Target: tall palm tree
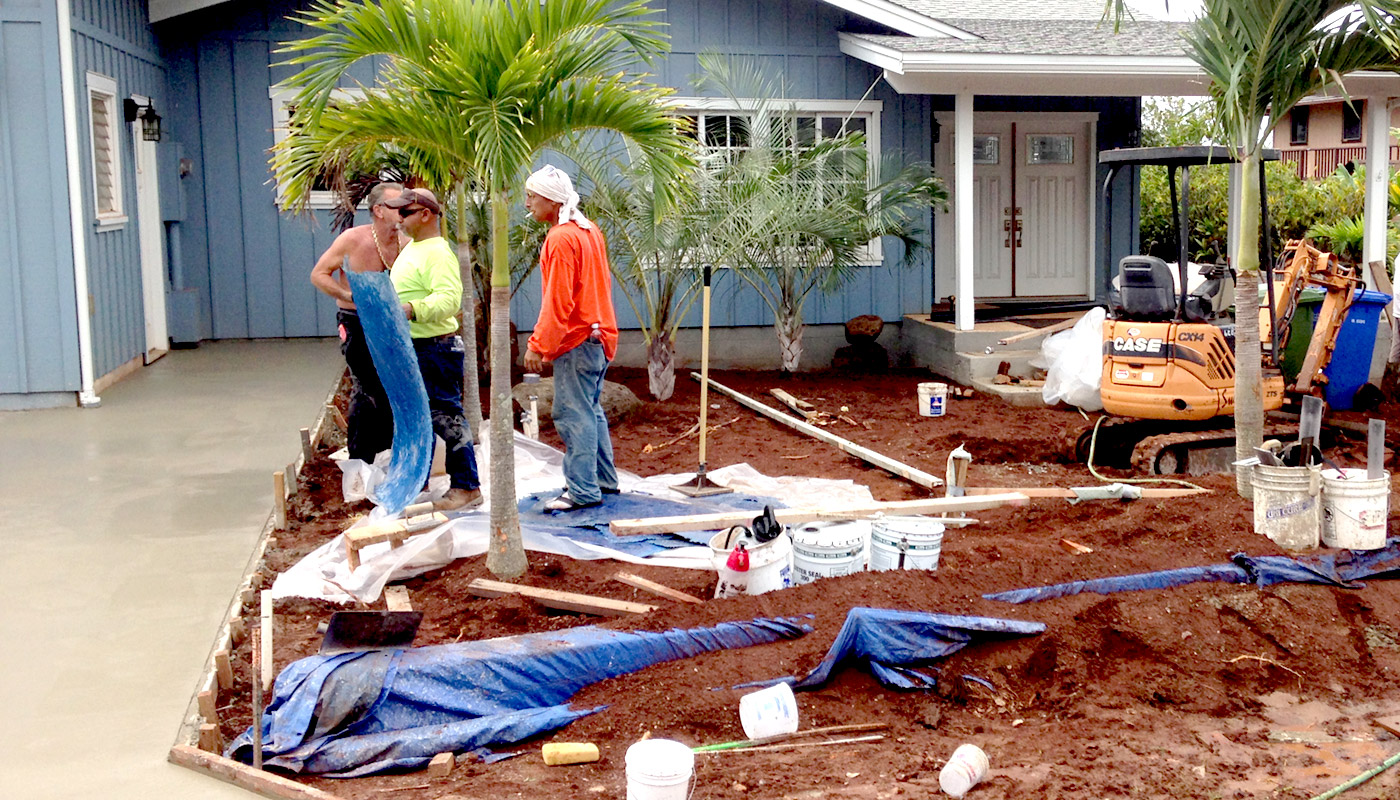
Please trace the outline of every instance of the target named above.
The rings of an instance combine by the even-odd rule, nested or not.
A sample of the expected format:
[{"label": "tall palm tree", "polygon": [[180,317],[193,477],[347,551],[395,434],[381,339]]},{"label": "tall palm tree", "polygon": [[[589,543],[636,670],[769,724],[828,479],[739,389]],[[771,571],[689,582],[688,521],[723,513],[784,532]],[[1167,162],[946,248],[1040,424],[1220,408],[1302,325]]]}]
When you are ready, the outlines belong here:
[{"label": "tall palm tree", "polygon": [[[352,152],[388,143],[402,150],[416,173],[432,186],[480,194],[489,206],[491,260],[490,511],[492,539],[486,562],[493,574],[510,579],[527,570],[516,506],[510,385],[509,308],[510,287],[509,228],[511,198],[542,149],[590,130],[618,133],[645,153],[662,177],[686,168],[689,151],[662,99],[671,92],[648,84],[628,70],[665,53],[669,43],[651,9],[641,0],[550,0],[546,3],[499,0],[318,0],[296,20],[319,33],[287,45],[288,63],[302,68],[283,84],[296,91],[293,132],[274,155],[273,166],[293,197],[306,194],[324,151]],[[352,82],[350,69],[375,58],[376,76],[361,98],[352,102],[337,100],[337,89]],[[657,187],[663,200],[670,195],[664,179]]]},{"label": "tall palm tree", "polygon": [[[1259,255],[1259,188],[1260,153],[1268,135],[1267,118],[1282,118],[1303,98],[1330,88],[1344,90],[1344,77],[1359,70],[1396,70],[1400,43],[1400,1],[1386,0],[1205,0],[1204,13],[1186,32],[1188,54],[1209,77],[1215,117],[1243,165],[1239,202],[1241,229],[1233,262],[1238,273],[1235,396],[1237,457],[1247,459],[1263,439],[1262,364],[1258,308]],[[1237,468],[1237,488],[1242,496],[1253,496],[1245,468]]]}]

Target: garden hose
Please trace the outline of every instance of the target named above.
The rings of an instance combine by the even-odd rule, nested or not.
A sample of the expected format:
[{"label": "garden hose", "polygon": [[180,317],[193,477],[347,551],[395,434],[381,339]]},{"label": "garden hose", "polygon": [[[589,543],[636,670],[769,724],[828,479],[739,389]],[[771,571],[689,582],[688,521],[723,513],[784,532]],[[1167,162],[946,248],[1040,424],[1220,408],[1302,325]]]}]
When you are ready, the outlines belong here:
[{"label": "garden hose", "polygon": [[1329,800],[1352,788],[1360,785],[1400,762],[1400,752],[1383,761],[1379,766],[1359,775],[1336,787],[1312,798],[1309,800]]},{"label": "garden hose", "polygon": [[1178,485],[1202,491],[1208,491],[1201,487],[1184,480],[1169,478],[1113,479],[1101,475],[1094,468],[1093,461],[1099,428],[1108,415],[1101,415],[1096,422],[1092,433],[1087,461],[1088,469],[1093,476],[1103,482],[1108,483],[1140,484],[1147,483],[1166,483]]}]

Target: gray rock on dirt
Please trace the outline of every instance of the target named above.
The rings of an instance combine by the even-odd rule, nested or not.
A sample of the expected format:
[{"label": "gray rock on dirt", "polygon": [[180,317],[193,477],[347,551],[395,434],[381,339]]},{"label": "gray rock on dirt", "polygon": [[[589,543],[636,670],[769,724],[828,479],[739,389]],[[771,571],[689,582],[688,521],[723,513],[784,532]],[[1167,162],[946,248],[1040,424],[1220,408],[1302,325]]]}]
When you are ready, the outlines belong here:
[{"label": "gray rock on dirt", "polygon": [[[604,380],[601,396],[601,403],[610,422],[622,419],[636,410],[643,403],[628,387]],[[552,419],[552,414],[554,391],[552,377],[548,377],[535,384],[516,383],[512,388],[512,396],[517,406],[522,409],[528,407],[528,396],[533,393],[537,398],[538,413],[541,420]]]}]

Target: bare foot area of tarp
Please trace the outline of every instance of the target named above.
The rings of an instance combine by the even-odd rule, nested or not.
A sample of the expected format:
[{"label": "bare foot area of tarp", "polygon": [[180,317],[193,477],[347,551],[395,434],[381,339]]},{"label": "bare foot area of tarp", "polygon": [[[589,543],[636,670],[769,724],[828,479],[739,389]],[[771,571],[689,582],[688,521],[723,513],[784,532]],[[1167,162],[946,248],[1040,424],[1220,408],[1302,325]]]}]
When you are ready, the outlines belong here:
[{"label": "bare foot area of tarp", "polygon": [[[698,755],[695,798],[875,798],[940,796],[937,771],[958,744],[972,741],[989,753],[990,773],[967,797],[988,800],[1035,797],[1080,800],[1114,797],[1309,798],[1400,753],[1400,739],[1370,722],[1400,715],[1400,581],[1372,579],[1358,590],[1299,584],[1271,586],[1200,583],[1164,590],[1076,596],[1016,606],[982,599],[986,592],[1228,561],[1232,554],[1282,555],[1270,541],[1253,533],[1251,504],[1235,495],[1233,476],[1192,479],[1212,494],[1132,502],[1037,500],[1028,508],[976,512],[980,525],[948,530],[938,571],[866,573],[758,596],[680,605],[610,579],[623,570],[708,599],[715,576],[701,571],[531,555],[527,585],[658,605],[660,610],[636,619],[609,620],[547,610],[521,598],[475,599],[464,588],[473,578],[491,577],[478,556],[406,581],[414,608],[425,612],[417,643],[425,645],[601,624],[617,630],[687,628],[734,620],[812,614],[813,633],[799,639],[669,662],[585,688],[572,701],[578,708],[611,707],[516,748],[526,755],[492,764],[460,763],[448,778],[429,779],[426,771],[343,780],[309,777],[300,780],[348,800],[525,797],[542,800],[624,796],[626,747],[647,734],[699,745],[742,739],[736,683],[809,673],[823,658],[851,608],[860,606],[1011,618],[1047,624],[1039,635],[965,648],[927,670],[946,679],[936,692],[892,692],[857,667],[838,668],[825,688],[797,693],[802,728],[864,722],[889,723],[884,741],[781,751]],[[854,422],[836,421],[825,430],[941,477],[948,453],[960,443],[973,453],[970,486],[1086,486],[1097,481],[1061,456],[1063,433],[1082,419],[1067,410],[1015,409],[987,396],[949,400],[945,418],[917,416],[917,383],[931,379],[926,372],[857,375],[714,372],[712,378],[777,407],[767,390],[776,387]],[[763,474],[851,479],[870,488],[877,501],[928,497],[929,492],[710,393],[709,467],[746,462]],[[698,457],[693,436],[662,447],[695,423],[699,384],[678,375],[675,397],[612,425],[618,467],[643,475],[693,471]],[[264,569],[268,579],[341,531],[369,505],[346,508],[339,497],[339,473],[320,452]],[[341,605],[284,599],[277,603],[275,668],[317,651],[316,626]],[[247,642],[235,653],[236,688],[220,695],[222,734],[229,741],[250,725]],[[538,753],[546,741],[587,741],[600,746],[599,763],[547,768]],[[1359,800],[1400,797],[1399,766],[1342,796]],[[647,398],[644,371],[617,369],[608,375]],[[1365,441],[1328,451],[1343,466],[1361,466]],[[1400,408],[1382,408],[1392,428],[1400,425]],[[1062,538],[1093,550],[1075,555]],[[551,427],[542,439],[561,446]],[[990,681],[993,691],[962,675]]]}]

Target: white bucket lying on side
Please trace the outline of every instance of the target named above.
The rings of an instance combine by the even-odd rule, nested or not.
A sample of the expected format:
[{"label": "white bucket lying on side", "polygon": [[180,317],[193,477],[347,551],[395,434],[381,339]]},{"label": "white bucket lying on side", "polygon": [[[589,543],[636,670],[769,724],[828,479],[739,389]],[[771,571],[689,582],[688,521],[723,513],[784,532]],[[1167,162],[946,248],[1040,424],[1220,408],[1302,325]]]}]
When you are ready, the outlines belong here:
[{"label": "white bucket lying on side", "polygon": [[943,523],[924,517],[888,517],[872,522],[869,570],[876,571],[899,569],[937,570],[944,530]]},{"label": "white bucket lying on side", "polygon": [[948,387],[946,383],[938,382],[923,382],[917,386],[920,416],[940,417],[945,414]]},{"label": "white bucket lying on side", "polygon": [[1255,465],[1252,473],[1253,497],[1253,520],[1255,533],[1268,537],[1284,549],[1298,550],[1316,548],[1319,543],[1321,523],[1321,483],[1319,466],[1291,467]]},{"label": "white bucket lying on side", "polygon": [[649,739],[631,745],[626,752],[625,759],[627,786],[626,800],[688,800],[691,792],[694,769],[694,751],[680,742],[664,739]]},{"label": "white bucket lying on side", "polygon": [[818,578],[840,576],[862,571],[866,568],[866,552],[870,529],[869,521],[858,520],[847,522],[807,522],[792,531],[792,584],[799,585],[812,582]]},{"label": "white bucket lying on side", "polygon": [[739,707],[740,720],[747,739],[758,739],[797,732],[799,723],[798,710],[794,694],[789,684],[784,681],[762,690],[749,693],[741,697]]},{"label": "white bucket lying on side", "polygon": [[[720,598],[746,594],[756,595],[791,586],[791,541],[785,533],[768,542],[759,544],[749,533],[731,535],[729,531],[722,531],[710,539],[712,564],[719,575],[714,596]],[[732,550],[742,541],[749,553],[749,570],[737,571],[728,568],[727,563]]]},{"label": "white bucket lying on side", "polygon": [[1383,548],[1386,544],[1390,482],[1390,475],[1386,471],[1380,479],[1366,479],[1367,469],[1322,469],[1322,517],[1321,540],[1324,546],[1359,550]]}]

